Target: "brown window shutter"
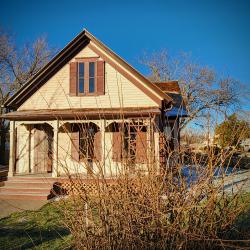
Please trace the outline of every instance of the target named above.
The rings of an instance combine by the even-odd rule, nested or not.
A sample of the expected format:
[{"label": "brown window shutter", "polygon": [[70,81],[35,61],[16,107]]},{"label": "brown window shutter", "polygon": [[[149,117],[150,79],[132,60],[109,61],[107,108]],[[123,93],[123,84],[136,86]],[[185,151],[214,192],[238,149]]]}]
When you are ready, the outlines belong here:
[{"label": "brown window shutter", "polygon": [[71,62],[70,65],[70,88],[69,92],[71,96],[75,96],[77,95],[78,87],[78,63],[76,62]]},{"label": "brown window shutter", "polygon": [[122,140],[122,133],[120,132],[113,132],[112,150],[113,154],[112,157],[113,161],[117,162],[121,162],[122,156],[122,145],[123,147]]},{"label": "brown window shutter", "polygon": [[78,161],[79,161],[79,131],[75,131],[77,132],[71,132],[71,156],[73,160]]},{"label": "brown window shutter", "polygon": [[94,154],[95,158],[97,161],[101,161],[102,159],[102,148],[101,137],[102,139],[101,134],[101,132],[100,131],[96,133],[95,132],[94,139]]},{"label": "brown window shutter", "polygon": [[97,61],[97,94],[104,95],[105,93],[105,76],[104,63],[105,65],[104,61]]},{"label": "brown window shutter", "polygon": [[147,132],[143,132],[139,131],[136,136],[136,163],[146,163],[147,161]]}]

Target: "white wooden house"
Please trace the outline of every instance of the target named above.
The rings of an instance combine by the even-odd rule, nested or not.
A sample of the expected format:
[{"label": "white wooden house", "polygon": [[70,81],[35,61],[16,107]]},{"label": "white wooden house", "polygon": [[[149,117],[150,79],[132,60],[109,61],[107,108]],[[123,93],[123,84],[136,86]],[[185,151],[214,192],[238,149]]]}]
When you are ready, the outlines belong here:
[{"label": "white wooden house", "polygon": [[[75,38],[5,103],[5,107],[10,111],[3,116],[10,121],[10,142],[9,177],[24,175],[46,174],[47,176],[58,177],[68,174],[80,173],[84,175],[101,172],[105,177],[116,176],[122,169],[122,162],[126,160],[131,171],[137,168],[146,169],[146,165],[152,160],[157,166],[157,171],[166,164],[163,149],[168,146],[177,151],[179,142],[178,128],[179,124],[179,117],[186,115],[182,108],[182,101],[177,82],[153,83],[146,78],[86,30],[84,30]],[[168,144],[163,143],[163,134],[171,134]]]}]

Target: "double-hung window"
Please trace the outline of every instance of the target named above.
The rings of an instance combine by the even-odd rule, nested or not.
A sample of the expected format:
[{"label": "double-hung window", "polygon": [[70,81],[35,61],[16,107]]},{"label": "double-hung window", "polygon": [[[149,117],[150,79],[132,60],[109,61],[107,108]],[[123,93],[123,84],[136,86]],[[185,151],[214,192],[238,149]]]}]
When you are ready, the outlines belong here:
[{"label": "double-hung window", "polygon": [[78,65],[78,94],[80,95],[84,94],[85,95],[91,94],[95,94],[96,84],[95,77],[96,79],[96,62],[79,62]]},{"label": "double-hung window", "polygon": [[80,59],[75,62],[70,63],[70,95],[80,96],[97,95],[103,95],[105,90],[104,81],[105,76],[104,75],[104,62],[105,61],[96,59],[97,60],[89,60],[82,58],[84,59]]},{"label": "double-hung window", "polygon": [[78,63],[78,92],[81,93],[85,93],[86,89],[85,90],[84,74],[84,63]]},{"label": "double-hung window", "polygon": [[95,67],[96,66],[95,62],[90,62],[89,65],[89,90],[88,88],[90,94],[91,93],[95,93],[95,88],[96,90],[95,83],[95,70],[96,72]]}]

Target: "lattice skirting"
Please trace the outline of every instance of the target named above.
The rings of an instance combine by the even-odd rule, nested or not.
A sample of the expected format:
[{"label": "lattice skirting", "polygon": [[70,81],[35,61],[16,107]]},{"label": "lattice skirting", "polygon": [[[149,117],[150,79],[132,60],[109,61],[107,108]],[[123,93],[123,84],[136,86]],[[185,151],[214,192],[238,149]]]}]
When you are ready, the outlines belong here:
[{"label": "lattice skirting", "polygon": [[[113,179],[112,180],[108,179],[103,180],[83,179],[72,179],[70,180],[66,179],[68,180],[59,181],[54,183],[53,187],[53,191],[55,195],[61,195],[65,194],[70,195],[78,195],[76,194],[85,195],[97,195],[104,192],[108,191],[113,192],[122,192],[122,190],[127,185],[122,181],[121,181]],[[137,189],[138,185],[136,185],[136,182],[131,181],[129,184],[128,188],[132,189],[131,188],[135,191]]]}]

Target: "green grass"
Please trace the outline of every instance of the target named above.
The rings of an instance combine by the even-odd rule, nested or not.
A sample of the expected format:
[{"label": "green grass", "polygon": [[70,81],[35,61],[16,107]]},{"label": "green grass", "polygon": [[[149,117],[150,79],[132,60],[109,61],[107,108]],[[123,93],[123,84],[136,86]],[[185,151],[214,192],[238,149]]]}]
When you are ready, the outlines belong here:
[{"label": "green grass", "polygon": [[61,223],[63,220],[63,216],[59,208],[52,203],[50,203],[43,206],[40,210],[36,211],[27,211],[14,213],[8,217],[4,218],[0,220],[0,249],[67,249],[71,249],[71,236],[69,232]]},{"label": "green grass", "polygon": [[245,209],[241,215],[237,218],[233,226],[224,237],[227,240],[231,240],[230,244],[231,244],[230,248],[228,249],[249,249],[250,247],[250,241],[249,243],[250,235],[250,192],[247,192],[241,196],[240,203],[246,204]]},{"label": "green grass", "polygon": [[[72,249],[73,241],[69,231],[61,224],[64,218],[60,206],[60,202],[50,203],[44,205],[39,211],[26,211],[14,213],[10,216],[0,220],[0,250],[17,249],[53,249]],[[249,225],[250,217],[250,193],[245,193],[241,198],[241,203],[248,204],[245,211],[237,220],[234,227],[237,231],[233,230],[228,236],[228,239],[247,239],[250,231],[250,223]],[[70,209],[70,207],[63,207],[66,209]],[[71,206],[70,202],[66,203]],[[245,247],[243,243],[242,247]]]},{"label": "green grass", "polygon": [[236,221],[235,225],[233,226],[237,229],[236,230],[241,232],[241,234],[236,234],[236,237],[233,238],[241,238],[243,239],[248,238],[249,240],[250,232],[250,192],[246,192],[248,193],[243,194],[240,202],[245,204],[246,205],[244,213],[241,214]]}]

